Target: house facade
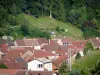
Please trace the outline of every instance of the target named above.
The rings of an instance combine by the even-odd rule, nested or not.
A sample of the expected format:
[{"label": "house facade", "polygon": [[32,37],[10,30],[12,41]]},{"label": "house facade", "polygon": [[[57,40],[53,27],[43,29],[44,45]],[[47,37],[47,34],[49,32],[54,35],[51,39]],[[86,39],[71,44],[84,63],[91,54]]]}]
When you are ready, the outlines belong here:
[{"label": "house facade", "polygon": [[38,59],[34,59],[36,60],[33,60],[29,62],[28,63],[28,70],[31,71],[52,71],[52,63],[50,62],[46,59],[47,60],[42,59],[42,62],[40,58],[40,60]]},{"label": "house facade", "polygon": [[28,70],[33,71],[44,71],[43,64],[43,62],[36,60],[32,60],[34,61],[30,61],[28,64]]}]

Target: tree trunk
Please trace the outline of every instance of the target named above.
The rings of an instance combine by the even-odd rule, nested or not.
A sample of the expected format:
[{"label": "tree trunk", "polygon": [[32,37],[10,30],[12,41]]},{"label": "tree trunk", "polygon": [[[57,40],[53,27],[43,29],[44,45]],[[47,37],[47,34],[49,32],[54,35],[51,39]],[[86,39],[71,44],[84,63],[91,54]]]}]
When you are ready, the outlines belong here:
[{"label": "tree trunk", "polygon": [[52,18],[52,4],[50,7],[50,18]]},{"label": "tree trunk", "polygon": [[50,10],[50,18],[52,18],[52,10]]}]

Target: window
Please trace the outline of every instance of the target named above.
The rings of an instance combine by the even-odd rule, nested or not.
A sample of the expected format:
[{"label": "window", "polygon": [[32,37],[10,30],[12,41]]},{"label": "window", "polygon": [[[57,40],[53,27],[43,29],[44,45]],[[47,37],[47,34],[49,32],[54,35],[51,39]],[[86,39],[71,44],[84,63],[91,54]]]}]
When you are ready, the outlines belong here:
[{"label": "window", "polygon": [[42,64],[38,64],[38,68],[42,68],[44,66]]},{"label": "window", "polygon": [[70,43],[63,43],[64,46],[68,45]]},{"label": "window", "polygon": [[68,45],[66,44],[68,43],[63,43],[64,46]]}]

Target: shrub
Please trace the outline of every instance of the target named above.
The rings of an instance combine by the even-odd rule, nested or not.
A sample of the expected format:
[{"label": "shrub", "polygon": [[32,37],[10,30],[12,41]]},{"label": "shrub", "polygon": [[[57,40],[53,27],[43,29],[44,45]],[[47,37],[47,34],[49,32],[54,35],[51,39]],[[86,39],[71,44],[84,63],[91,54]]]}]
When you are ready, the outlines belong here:
[{"label": "shrub", "polygon": [[80,71],[72,71],[68,74],[71,75],[81,75]]},{"label": "shrub", "polygon": [[79,52],[78,52],[75,58],[75,59],[79,59],[81,56]]}]

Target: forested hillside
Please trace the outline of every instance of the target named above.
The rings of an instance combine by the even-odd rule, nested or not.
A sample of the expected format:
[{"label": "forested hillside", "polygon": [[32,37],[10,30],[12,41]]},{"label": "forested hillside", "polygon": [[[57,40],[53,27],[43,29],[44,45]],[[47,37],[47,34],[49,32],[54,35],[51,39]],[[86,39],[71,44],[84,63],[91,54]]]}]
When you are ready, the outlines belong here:
[{"label": "forested hillside", "polygon": [[[37,33],[38,34],[34,34],[35,37],[44,37],[48,36],[49,39],[49,37],[48,32],[42,31],[41,33],[40,29],[37,28],[37,32],[34,29],[36,28],[30,29],[33,31],[30,31],[28,27],[30,23],[29,23],[27,19],[18,20],[20,16],[17,15],[24,13],[26,13],[25,14],[34,16],[36,18],[49,16],[50,18],[54,18],[61,21],[65,22],[69,22],[74,26],[82,30],[85,37],[86,38],[98,36],[100,36],[100,0],[0,0],[0,36],[6,35],[10,35],[12,31],[14,31],[18,33],[19,34],[12,33],[14,36],[22,33],[23,35],[21,36],[28,36],[26,35],[33,36],[31,32]],[[43,34],[45,33],[46,35]],[[20,30],[21,32],[19,32]],[[74,30],[73,31],[74,33]]]}]

